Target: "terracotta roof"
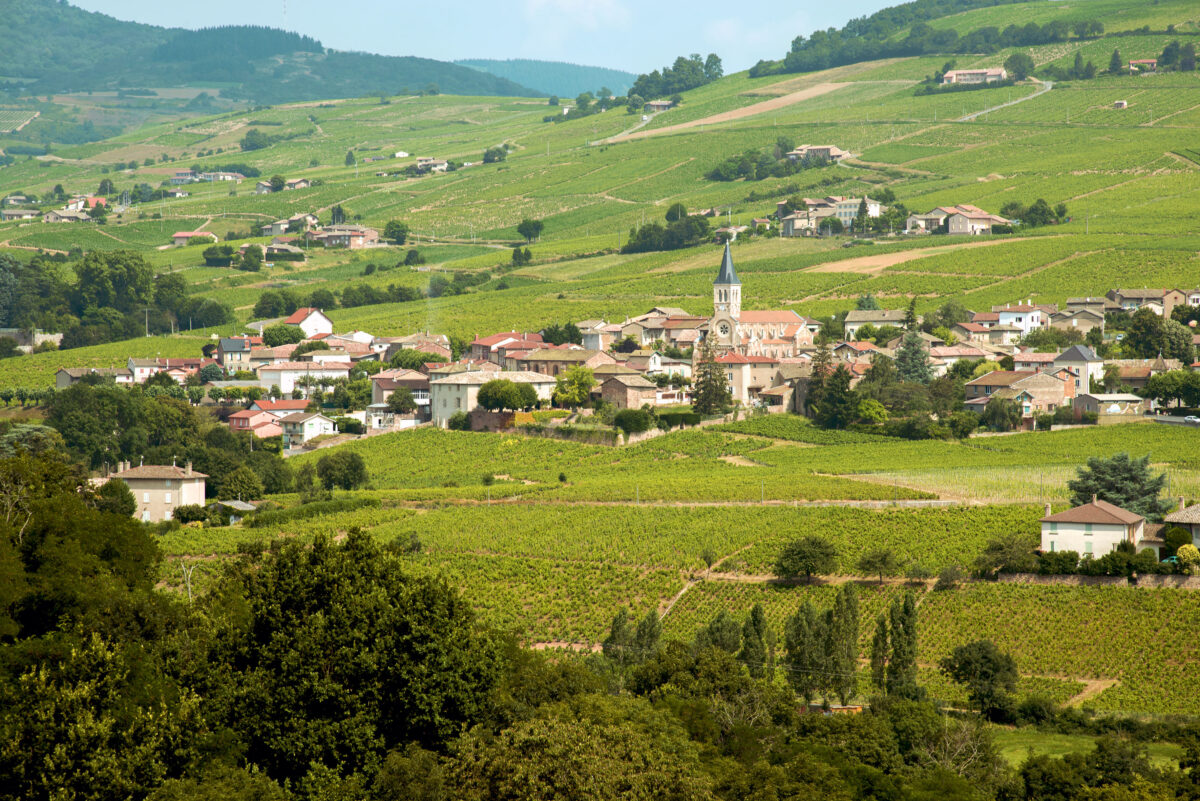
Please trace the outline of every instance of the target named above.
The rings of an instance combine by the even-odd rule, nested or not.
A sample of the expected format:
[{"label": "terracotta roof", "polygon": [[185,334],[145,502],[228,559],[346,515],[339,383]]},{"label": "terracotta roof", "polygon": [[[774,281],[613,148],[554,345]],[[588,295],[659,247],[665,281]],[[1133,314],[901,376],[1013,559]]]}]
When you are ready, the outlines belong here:
[{"label": "terracotta roof", "polygon": [[189,475],[184,467],[161,465],[140,465],[115,474],[114,477],[124,479],[184,479],[207,478],[207,475],[193,470]]},{"label": "terracotta roof", "polygon": [[742,310],[739,316],[739,322],[746,324],[762,324],[777,323],[790,324],[801,323],[802,319],[796,312],[789,310]]},{"label": "terracotta roof", "polygon": [[[323,414],[315,412],[311,413],[300,412],[296,412],[279,419],[280,423],[288,422],[293,423],[300,423],[316,417],[325,417]],[[326,417],[325,419],[331,419]]]},{"label": "terracotta roof", "polygon": [[1164,522],[1169,523],[1200,524],[1200,504],[1196,504],[1169,514],[1164,517]]},{"label": "terracotta roof", "polygon": [[777,364],[778,360],[770,357],[762,356],[751,356],[730,352],[714,358],[714,362],[728,364]]},{"label": "terracotta roof", "polygon": [[953,346],[934,346],[929,349],[930,357],[943,358],[949,357],[970,358],[977,358],[986,356],[985,352],[975,347],[963,345],[957,345]]},{"label": "terracotta roof", "polygon": [[1046,364],[1054,362],[1058,355],[1054,353],[1028,352],[1012,354],[1015,362],[1036,363]]},{"label": "terracotta roof", "polygon": [[1029,371],[1008,371],[1000,370],[998,371],[993,371],[967,382],[966,385],[985,386],[1008,386],[1030,376],[1036,375],[1036,373]]},{"label": "terracotta roof", "polygon": [[864,340],[860,341],[846,341],[837,346],[838,348],[847,347],[860,352],[877,351],[880,349],[874,343],[868,340]]},{"label": "terracotta roof", "polygon": [[1143,517],[1102,500],[1093,501],[1057,514],[1041,518],[1041,522],[1088,523],[1115,525],[1129,525],[1144,521]]},{"label": "terracotta roof", "polygon": [[989,329],[987,327],[973,322],[963,322],[955,324],[956,326],[973,333],[980,333],[985,332]]},{"label": "terracotta roof", "polygon": [[973,315],[971,322],[975,323],[982,322],[999,322],[999,313],[984,313],[980,312]]},{"label": "terracotta roof", "polygon": [[656,385],[641,375],[636,373],[632,374],[622,374],[613,374],[602,383],[615,382],[620,383],[628,388],[639,389],[657,389]]},{"label": "terracotta roof", "polygon": [[301,399],[283,399],[274,401],[266,400],[254,401],[258,408],[264,411],[302,410],[306,408],[309,401]]},{"label": "terracotta roof", "polygon": [[310,361],[293,361],[264,365],[258,368],[261,371],[274,371],[287,370],[299,372],[329,370],[349,370],[352,365],[348,362],[333,362],[321,363]]},{"label": "terracotta roof", "polygon": [[301,323],[311,314],[321,310],[311,307],[303,307],[298,309],[282,321],[283,324],[296,325]]}]

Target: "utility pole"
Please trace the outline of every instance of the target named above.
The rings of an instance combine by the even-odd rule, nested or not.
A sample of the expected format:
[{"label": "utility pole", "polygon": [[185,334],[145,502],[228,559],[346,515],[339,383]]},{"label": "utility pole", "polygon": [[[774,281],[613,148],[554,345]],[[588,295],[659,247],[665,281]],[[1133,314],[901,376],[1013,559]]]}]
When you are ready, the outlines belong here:
[{"label": "utility pole", "polygon": [[145,336],[149,338],[148,323],[148,314],[151,308],[147,307],[143,309],[145,317]]}]

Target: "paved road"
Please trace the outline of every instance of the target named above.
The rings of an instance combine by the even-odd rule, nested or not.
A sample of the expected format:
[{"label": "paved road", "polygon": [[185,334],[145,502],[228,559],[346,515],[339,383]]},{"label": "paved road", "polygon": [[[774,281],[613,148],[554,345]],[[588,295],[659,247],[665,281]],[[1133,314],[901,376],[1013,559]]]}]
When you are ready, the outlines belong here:
[{"label": "paved road", "polygon": [[971,121],[982,115],[1032,99],[1048,92],[1053,88],[1053,81],[1039,81],[1042,85],[1038,91],[1027,96],[1017,99],[961,117],[958,121],[963,122]]}]

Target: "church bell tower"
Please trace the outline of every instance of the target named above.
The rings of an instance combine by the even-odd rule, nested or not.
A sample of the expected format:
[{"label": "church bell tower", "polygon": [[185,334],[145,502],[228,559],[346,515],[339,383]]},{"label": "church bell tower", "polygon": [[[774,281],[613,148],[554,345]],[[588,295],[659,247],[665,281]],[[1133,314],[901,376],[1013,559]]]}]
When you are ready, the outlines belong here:
[{"label": "church bell tower", "polygon": [[741,303],[741,283],[737,275],[732,260],[729,243],[726,243],[719,273],[714,283],[714,316],[726,315],[736,320],[740,317]]}]

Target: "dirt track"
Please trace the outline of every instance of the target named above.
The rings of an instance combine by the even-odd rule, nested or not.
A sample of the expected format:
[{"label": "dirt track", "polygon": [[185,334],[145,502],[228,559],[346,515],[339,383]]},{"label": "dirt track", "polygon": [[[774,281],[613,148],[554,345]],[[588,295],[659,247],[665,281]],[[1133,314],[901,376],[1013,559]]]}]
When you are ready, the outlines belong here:
[{"label": "dirt track", "polygon": [[637,131],[629,134],[615,136],[605,141],[613,143],[638,139],[696,128],[701,126],[727,122],[754,116],[789,106],[801,101],[817,97],[848,85],[844,83],[820,83],[804,89],[747,106],[700,119],[655,129]]}]

